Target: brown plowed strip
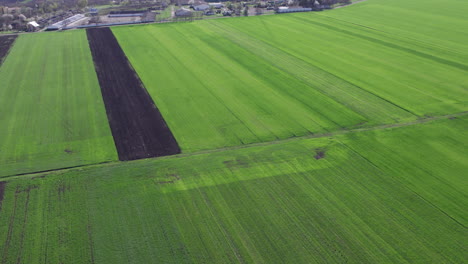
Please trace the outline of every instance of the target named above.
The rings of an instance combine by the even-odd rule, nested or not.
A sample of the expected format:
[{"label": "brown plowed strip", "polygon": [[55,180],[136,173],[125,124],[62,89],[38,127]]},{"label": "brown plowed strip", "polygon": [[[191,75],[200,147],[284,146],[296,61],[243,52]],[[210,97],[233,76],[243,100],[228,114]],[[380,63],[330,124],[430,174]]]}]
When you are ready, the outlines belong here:
[{"label": "brown plowed strip", "polygon": [[112,32],[109,28],[94,28],[86,30],[93,59],[108,117],[110,126],[120,160],[131,160],[176,154],[180,152],[180,148],[159,111],[134,70],[128,60]]},{"label": "brown plowed strip", "polygon": [[17,35],[6,35],[4,36],[0,36],[0,66],[8,53],[14,42],[17,37]]}]

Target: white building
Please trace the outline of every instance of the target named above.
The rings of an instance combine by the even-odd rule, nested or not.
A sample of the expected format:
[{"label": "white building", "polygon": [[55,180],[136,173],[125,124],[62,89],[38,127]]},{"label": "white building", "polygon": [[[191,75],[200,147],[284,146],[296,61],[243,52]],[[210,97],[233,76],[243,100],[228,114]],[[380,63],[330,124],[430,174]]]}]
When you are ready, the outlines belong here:
[{"label": "white building", "polygon": [[32,22],[28,22],[27,25],[27,29],[29,32],[33,32],[39,29],[40,25],[35,21],[30,21]]}]

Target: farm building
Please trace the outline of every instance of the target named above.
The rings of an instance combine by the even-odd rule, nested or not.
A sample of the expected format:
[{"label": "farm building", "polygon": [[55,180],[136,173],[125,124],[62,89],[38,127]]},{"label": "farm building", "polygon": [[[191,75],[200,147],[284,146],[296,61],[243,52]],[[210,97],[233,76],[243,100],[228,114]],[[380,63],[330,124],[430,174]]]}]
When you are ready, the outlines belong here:
[{"label": "farm building", "polygon": [[96,8],[90,8],[89,10],[89,14],[93,16],[95,16],[99,15],[99,10]]},{"label": "farm building", "polygon": [[211,7],[215,7],[213,8],[218,9],[224,8],[224,4],[220,3],[209,3],[210,8]]},{"label": "farm building", "polygon": [[70,17],[58,22],[53,24],[45,29],[48,31],[59,30],[73,23],[85,18],[85,15],[81,14],[77,14]]},{"label": "farm building", "polygon": [[39,29],[40,25],[35,21],[30,21],[32,22],[28,22],[27,25],[27,31],[29,32],[33,32]]},{"label": "farm building", "polygon": [[313,10],[312,8],[279,8],[277,12],[278,13],[287,13],[304,12],[309,12]]},{"label": "farm building", "polygon": [[130,10],[126,11],[111,11],[108,15],[109,18],[114,17],[141,17],[145,14],[144,13],[143,11],[139,11]]},{"label": "farm building", "polygon": [[203,5],[198,5],[193,7],[194,10],[197,11],[205,11],[211,8],[210,7],[210,6],[206,4],[201,4]]},{"label": "farm building", "polygon": [[175,16],[178,17],[186,17],[191,16],[192,12],[191,10],[184,8],[182,8],[175,11]]}]

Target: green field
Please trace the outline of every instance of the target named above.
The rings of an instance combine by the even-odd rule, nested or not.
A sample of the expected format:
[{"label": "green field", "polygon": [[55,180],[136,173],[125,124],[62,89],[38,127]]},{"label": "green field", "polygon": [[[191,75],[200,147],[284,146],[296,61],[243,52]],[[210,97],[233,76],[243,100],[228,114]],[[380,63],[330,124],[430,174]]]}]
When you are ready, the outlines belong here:
[{"label": "green field", "polygon": [[0,176],[31,172],[116,160],[117,156],[112,136],[109,127],[106,114],[85,33],[84,30],[57,34],[42,34],[22,35],[18,38],[0,69]]},{"label": "green field", "polygon": [[[462,263],[466,259],[467,213],[463,209],[467,202],[465,174],[468,164],[465,147],[467,115],[452,120],[448,119],[407,127],[347,134],[341,136],[292,141],[228,151],[174,158],[166,158],[114,164],[72,171],[15,178],[7,182],[0,217],[0,235],[4,264],[21,259],[22,263],[306,263]],[[317,160],[314,156],[322,150],[326,156]]]},{"label": "green field", "polygon": [[[85,33],[81,30],[20,36],[0,69],[0,263],[388,263],[463,263],[467,261],[468,188],[466,178],[468,170],[468,34],[468,2],[459,0],[368,0],[361,3],[330,11],[197,21],[192,23],[163,24],[116,27],[112,30],[182,148],[182,153],[172,156],[125,162],[118,161]],[[13,175],[71,166],[81,167],[21,175]]]},{"label": "green field", "polygon": [[[466,76],[468,65],[462,58],[468,53],[468,48],[446,39],[452,46],[434,45],[432,36],[416,40],[351,23],[333,18],[328,15],[340,16],[334,11],[318,13],[307,13],[204,21],[190,24],[155,25],[113,28],[113,31],[137,72],[165,117],[183,150],[187,152],[282,139],[297,136],[351,128],[408,121],[423,117],[455,113],[467,110],[468,83]],[[451,17],[437,21],[449,25]],[[459,33],[452,31],[453,39]],[[359,11],[359,4],[353,9]],[[437,32],[444,29],[436,27]]]}]

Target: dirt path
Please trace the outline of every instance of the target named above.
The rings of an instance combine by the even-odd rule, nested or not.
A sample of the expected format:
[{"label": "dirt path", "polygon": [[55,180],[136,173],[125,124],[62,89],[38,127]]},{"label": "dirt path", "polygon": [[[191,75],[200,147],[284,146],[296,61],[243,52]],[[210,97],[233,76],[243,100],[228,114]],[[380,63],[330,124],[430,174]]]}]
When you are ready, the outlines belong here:
[{"label": "dirt path", "polygon": [[0,181],[0,211],[1,213],[2,205],[2,200],[3,202],[5,188],[7,183],[4,181]]},{"label": "dirt path", "polygon": [[[460,113],[423,118],[409,122],[392,124],[387,124],[370,127],[344,130],[328,133],[316,134],[279,140],[236,146],[195,152],[193,153],[185,153],[164,157],[166,159],[177,158],[216,153],[233,150],[240,149],[279,144],[307,139],[315,138],[334,137],[340,135],[370,131],[382,130],[392,128],[406,127],[421,124],[427,123],[438,120],[453,119],[467,115],[468,115],[468,112],[462,112]],[[47,172],[48,173],[61,173],[78,169],[109,166],[112,166],[120,162],[104,162],[106,163],[91,164],[74,167],[58,169],[31,173],[25,173],[6,176],[0,178],[3,181],[19,177],[33,177],[38,174]]]}]

